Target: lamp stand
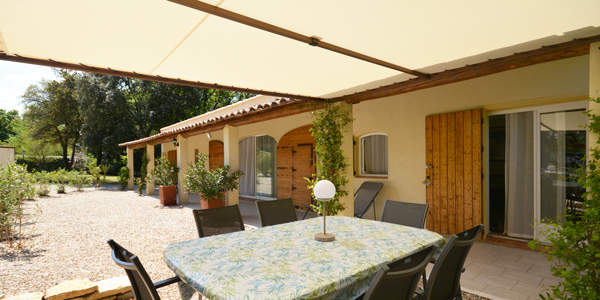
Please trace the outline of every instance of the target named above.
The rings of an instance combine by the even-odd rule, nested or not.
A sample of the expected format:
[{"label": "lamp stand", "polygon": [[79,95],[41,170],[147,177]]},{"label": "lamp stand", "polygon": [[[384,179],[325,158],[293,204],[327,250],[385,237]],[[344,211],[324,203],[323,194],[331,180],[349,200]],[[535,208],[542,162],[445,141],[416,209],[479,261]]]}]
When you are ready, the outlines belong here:
[{"label": "lamp stand", "polygon": [[324,221],[323,228],[323,233],[317,233],[314,235],[314,239],[321,242],[327,242],[334,241],[335,239],[335,235],[331,233],[326,233],[326,202],[323,202],[324,211],[323,216]]}]

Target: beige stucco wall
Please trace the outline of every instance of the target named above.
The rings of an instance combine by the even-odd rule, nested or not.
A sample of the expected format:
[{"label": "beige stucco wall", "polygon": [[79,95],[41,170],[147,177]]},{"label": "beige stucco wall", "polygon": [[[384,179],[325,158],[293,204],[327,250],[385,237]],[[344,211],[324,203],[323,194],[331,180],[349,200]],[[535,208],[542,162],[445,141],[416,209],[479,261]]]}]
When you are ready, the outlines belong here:
[{"label": "beige stucco wall", "polygon": [[14,147],[10,147],[0,146],[0,165],[5,165],[8,163],[14,162],[15,160],[15,149]]},{"label": "beige stucco wall", "polygon": [[[589,55],[537,65],[443,86],[361,103],[354,105],[354,135],[357,142],[360,136],[371,133],[388,133],[389,170],[388,179],[366,178],[356,178],[354,184],[357,189],[363,181],[379,181],[384,183],[384,187],[376,199],[377,214],[379,218],[385,199],[410,202],[426,203],[426,190],[423,181],[425,177],[425,116],[480,108],[494,110],[587,99],[588,97]],[[366,215],[371,218],[371,212]],[[358,147],[355,150],[358,156]]]},{"label": "beige stucco wall", "polygon": [[[590,92],[590,55],[578,57],[527,67],[448,85],[385,98],[367,101],[353,105],[353,115],[355,119],[352,130],[356,142],[363,135],[373,133],[384,133],[388,135],[389,167],[389,174],[387,178],[369,178],[355,177],[352,190],[357,189],[363,181],[380,181],[384,183],[384,187],[376,199],[377,214],[379,218],[385,199],[425,203],[425,186],[422,182],[425,178],[425,116],[481,108],[485,111],[491,111],[583,100],[587,99]],[[285,133],[296,128],[311,123],[307,113],[296,115],[238,127],[238,140],[255,135],[270,135],[278,142]],[[193,160],[194,149],[208,153],[208,139],[205,133],[187,138],[189,162]],[[224,141],[223,130],[212,132],[212,140]],[[177,149],[170,143],[164,143],[162,152]],[[355,145],[354,156],[358,158],[358,149]],[[372,218],[370,211],[365,217]],[[598,56],[592,55],[596,61]],[[352,163],[357,164],[357,159]]]}]

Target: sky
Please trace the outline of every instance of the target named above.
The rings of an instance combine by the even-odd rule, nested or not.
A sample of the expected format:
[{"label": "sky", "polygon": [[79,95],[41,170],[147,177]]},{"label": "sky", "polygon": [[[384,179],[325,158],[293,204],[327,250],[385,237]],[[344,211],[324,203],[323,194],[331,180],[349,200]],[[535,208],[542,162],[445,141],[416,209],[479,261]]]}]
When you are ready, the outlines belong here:
[{"label": "sky", "polygon": [[43,79],[51,79],[55,78],[51,68],[47,67],[27,64],[4,61],[0,61],[0,109],[4,109],[8,111],[15,109],[19,111],[21,115],[23,111],[20,96],[23,95],[28,86],[39,83]]}]

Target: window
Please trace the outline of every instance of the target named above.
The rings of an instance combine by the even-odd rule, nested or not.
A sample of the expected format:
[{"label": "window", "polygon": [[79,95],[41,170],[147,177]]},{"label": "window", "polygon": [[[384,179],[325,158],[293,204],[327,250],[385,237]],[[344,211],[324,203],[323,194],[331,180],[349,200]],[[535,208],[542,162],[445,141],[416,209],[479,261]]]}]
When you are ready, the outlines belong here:
[{"label": "window", "polygon": [[240,186],[239,190],[241,195],[250,196],[258,196],[272,198],[276,198],[276,165],[277,143],[274,138],[266,135],[262,136],[254,136],[246,138],[239,142],[240,169],[245,173],[240,179]]},{"label": "window", "polygon": [[370,134],[372,135],[367,135],[360,138],[360,175],[379,176],[387,176],[388,172],[388,139],[387,135],[381,134]]}]

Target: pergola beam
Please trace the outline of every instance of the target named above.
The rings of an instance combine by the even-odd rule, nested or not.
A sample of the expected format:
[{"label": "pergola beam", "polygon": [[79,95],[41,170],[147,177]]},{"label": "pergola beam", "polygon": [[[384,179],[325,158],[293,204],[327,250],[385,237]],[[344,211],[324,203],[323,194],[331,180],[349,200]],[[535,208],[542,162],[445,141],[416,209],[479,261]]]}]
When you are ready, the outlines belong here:
[{"label": "pergola beam", "polygon": [[202,88],[224,90],[238,92],[264,95],[296,99],[319,101],[328,101],[322,98],[303,95],[285,93],[255,89],[221,85],[215,83],[213,84],[209,83],[155,75],[142,74],[134,71],[126,71],[118,70],[108,67],[99,67],[82,64],[73,63],[51,59],[44,59],[10,53],[11,54],[0,52],[0,60],[24,63],[52,67],[68,69],[88,72],[107,75],[125,77],[158,82],[183,85]]},{"label": "pergola beam", "polygon": [[590,48],[590,43],[600,41],[600,35],[598,35],[553,45],[500,58],[492,59],[487,61],[437,73],[433,73],[430,78],[422,78],[412,79],[381,87],[353,94],[342,96],[330,100],[332,101],[345,101],[348,103],[353,103],[397,95],[423,89],[430,88],[476,78],[538,64],[589,54]]},{"label": "pergola beam", "polygon": [[307,36],[258,20],[215,6],[196,0],[167,0],[175,3],[194,9],[216,16],[249,26],[255,28],[288,38],[313,46],[322,48],[340,54],[348,56],[371,63],[422,78],[429,78],[428,74],[413,70],[385,61],[350,50],[345,48],[322,41],[316,38]]}]

